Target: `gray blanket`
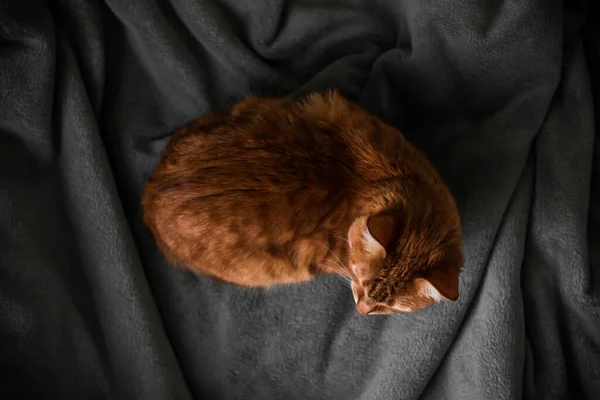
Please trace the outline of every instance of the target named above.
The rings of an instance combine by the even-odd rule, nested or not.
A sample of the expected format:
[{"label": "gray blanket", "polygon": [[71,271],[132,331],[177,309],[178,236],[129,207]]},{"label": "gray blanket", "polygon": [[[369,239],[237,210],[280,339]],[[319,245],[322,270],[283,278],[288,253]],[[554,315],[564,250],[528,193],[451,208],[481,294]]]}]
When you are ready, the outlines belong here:
[{"label": "gray blanket", "polygon": [[[0,9],[0,398],[114,399],[419,399],[597,399],[600,394],[600,200],[593,97],[598,94],[599,40],[591,22],[598,15],[583,1],[532,0],[488,1],[460,0],[266,0],[1,0]],[[249,94],[297,96],[326,88],[336,88],[400,130],[430,157],[452,189],[463,217],[466,260],[458,303],[442,303],[410,315],[361,317],[355,310],[350,290],[336,276],[323,276],[310,283],[264,290],[232,287],[168,267],[140,219],[140,193],[172,131],[197,116],[214,111]]]}]

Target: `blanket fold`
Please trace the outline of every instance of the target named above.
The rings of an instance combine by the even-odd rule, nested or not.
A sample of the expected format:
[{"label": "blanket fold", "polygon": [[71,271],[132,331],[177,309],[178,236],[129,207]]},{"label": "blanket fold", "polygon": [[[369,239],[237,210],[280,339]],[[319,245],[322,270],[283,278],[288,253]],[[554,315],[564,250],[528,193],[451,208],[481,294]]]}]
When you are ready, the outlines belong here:
[{"label": "blanket fold", "polygon": [[[598,6],[593,2],[548,0],[483,2],[471,1],[371,1],[131,0],[4,0],[0,7],[0,379],[0,397],[7,399],[41,398],[212,399],[595,399],[600,391],[600,189],[597,133],[600,57]],[[433,161],[455,196],[463,218],[465,258],[459,302],[441,303],[413,314],[364,317],[355,312],[351,291],[332,275],[302,285],[251,290],[218,283],[166,265],[140,218],[140,194],[172,131],[200,115],[210,113],[249,94],[295,96],[334,87],[401,131]]]}]

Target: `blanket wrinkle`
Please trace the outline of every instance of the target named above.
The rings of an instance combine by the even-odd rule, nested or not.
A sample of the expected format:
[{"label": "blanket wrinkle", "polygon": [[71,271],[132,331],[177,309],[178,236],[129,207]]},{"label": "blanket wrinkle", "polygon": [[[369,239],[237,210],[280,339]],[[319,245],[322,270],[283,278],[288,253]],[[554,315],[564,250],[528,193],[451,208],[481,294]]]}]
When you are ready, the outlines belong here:
[{"label": "blanket wrinkle", "polygon": [[[0,398],[247,399],[595,399],[600,391],[600,180],[598,126],[600,87],[600,4],[590,0],[419,1],[407,2],[343,0],[142,0],[4,0],[0,6],[0,371]],[[250,94],[295,97],[334,87],[395,127],[431,159],[457,199],[463,222],[466,264],[460,281],[461,298],[406,315],[364,317],[356,313],[349,289],[333,275],[300,285],[250,290],[216,282],[166,264],[140,217],[140,194],[173,130]]]}]

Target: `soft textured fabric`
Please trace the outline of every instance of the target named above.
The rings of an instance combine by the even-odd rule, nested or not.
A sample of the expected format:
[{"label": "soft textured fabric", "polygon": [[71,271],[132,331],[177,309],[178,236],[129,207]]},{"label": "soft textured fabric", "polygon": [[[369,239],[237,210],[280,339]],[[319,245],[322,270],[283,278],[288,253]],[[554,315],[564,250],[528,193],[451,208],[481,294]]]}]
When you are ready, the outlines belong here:
[{"label": "soft textured fabric", "polygon": [[[479,1],[469,0],[86,0],[1,0],[0,13],[0,398],[121,399],[597,399],[600,391],[600,184],[593,101],[598,85],[599,35],[591,23],[597,14],[596,2],[544,0]],[[166,265],[140,218],[140,193],[172,131],[199,115],[212,112],[249,94],[294,96],[334,87],[399,129],[432,160],[456,197],[463,220],[466,263],[461,278],[461,297],[409,315],[364,317],[356,312],[349,287],[332,275],[302,285],[250,290],[212,281]]]}]

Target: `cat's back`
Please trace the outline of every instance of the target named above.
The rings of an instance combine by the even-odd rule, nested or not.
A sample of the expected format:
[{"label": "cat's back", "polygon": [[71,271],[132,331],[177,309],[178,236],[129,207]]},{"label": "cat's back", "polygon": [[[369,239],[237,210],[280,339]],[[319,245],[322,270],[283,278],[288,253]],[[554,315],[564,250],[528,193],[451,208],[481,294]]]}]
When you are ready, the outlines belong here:
[{"label": "cat's back", "polygon": [[[163,177],[179,179],[203,187],[209,191],[213,189],[255,191],[266,193],[280,193],[291,190],[327,188],[335,189],[345,185],[356,176],[354,155],[339,125],[332,121],[307,111],[305,104],[285,99],[269,98],[252,98],[239,103],[220,113],[203,117],[176,132],[167,147],[153,177],[154,181]],[[325,109],[329,104],[321,104]],[[361,134],[358,129],[354,134]]]},{"label": "cat's back", "polygon": [[[336,108],[319,97],[316,101],[302,102],[276,98],[250,98],[218,113],[202,117],[177,131],[168,144],[144,192],[143,205],[146,222],[151,228],[167,221],[180,232],[186,231],[184,224],[199,226],[226,224],[256,225],[258,220],[264,225],[278,223],[306,230],[326,212],[343,204],[355,189],[359,180],[354,169],[356,163],[340,125],[330,118]],[[197,229],[191,226],[187,230]]]},{"label": "cat's back", "polygon": [[333,92],[325,94],[314,94],[302,101],[279,98],[249,98],[218,113],[201,117],[176,132],[168,144],[146,188],[144,200],[146,206],[167,209],[185,205],[188,211],[195,200],[198,210],[214,202],[213,214],[228,206],[236,209],[277,207],[293,213],[308,207],[319,212],[318,208],[327,209],[339,204],[342,198],[351,201],[352,195],[363,191],[365,185],[392,176],[402,170],[402,154],[407,148],[400,133],[385,125],[358,106]]}]

